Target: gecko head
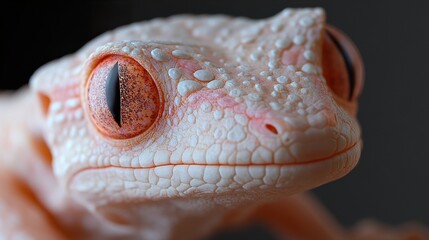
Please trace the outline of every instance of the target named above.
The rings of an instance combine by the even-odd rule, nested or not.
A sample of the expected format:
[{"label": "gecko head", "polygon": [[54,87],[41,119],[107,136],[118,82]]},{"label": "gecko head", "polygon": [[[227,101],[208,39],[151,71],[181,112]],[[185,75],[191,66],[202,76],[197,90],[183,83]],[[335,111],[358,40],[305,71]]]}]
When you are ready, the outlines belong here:
[{"label": "gecko head", "polygon": [[361,149],[360,129],[356,119],[357,101],[363,82],[363,67],[358,52],[350,40],[338,30],[325,24],[324,12],[320,9],[286,10],[268,20],[254,20],[222,16],[200,17],[181,16],[130,25],[105,34],[92,41],[75,54],[55,61],[38,70],[31,80],[31,87],[39,93],[46,110],[45,136],[53,155],[53,171],[66,190],[93,205],[180,198],[195,198],[225,196],[238,203],[248,195],[257,200],[280,194],[285,195],[304,191],[344,176],[357,164]]}]

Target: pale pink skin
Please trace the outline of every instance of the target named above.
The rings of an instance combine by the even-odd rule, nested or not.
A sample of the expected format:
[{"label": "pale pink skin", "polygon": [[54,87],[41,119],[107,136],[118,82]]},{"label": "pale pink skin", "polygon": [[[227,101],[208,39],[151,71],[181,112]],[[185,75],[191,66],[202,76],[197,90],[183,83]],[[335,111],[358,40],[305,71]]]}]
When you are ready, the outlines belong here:
[{"label": "pale pink skin", "polygon": [[[358,52],[350,40],[337,30],[330,28],[351,57],[356,73],[356,82],[351,96],[345,64],[337,49],[326,37],[325,15],[322,9],[288,9],[271,18],[259,21],[221,16],[180,16],[129,25],[104,34],[89,43],[76,53],[48,64],[37,71],[31,79],[30,88],[0,99],[1,118],[0,159],[0,215],[0,235],[8,239],[21,236],[36,239],[119,239],[193,239],[207,236],[217,230],[257,221],[263,222],[275,232],[293,239],[356,239],[383,234],[397,235],[401,231],[381,228],[368,233],[373,224],[352,232],[344,231],[311,196],[302,192],[344,176],[358,163],[361,147],[360,130],[356,118],[357,100],[363,85],[363,68]],[[135,136],[120,139],[101,129],[99,122],[92,117],[87,95],[92,73],[102,59],[112,55],[131,58],[152,76],[160,96],[159,116],[151,127]],[[201,80],[194,72],[200,69],[208,70],[210,80]],[[171,68],[179,69],[180,75],[168,74]],[[155,48],[160,48],[161,55],[154,53]],[[189,54],[177,53],[178,48]]]}]

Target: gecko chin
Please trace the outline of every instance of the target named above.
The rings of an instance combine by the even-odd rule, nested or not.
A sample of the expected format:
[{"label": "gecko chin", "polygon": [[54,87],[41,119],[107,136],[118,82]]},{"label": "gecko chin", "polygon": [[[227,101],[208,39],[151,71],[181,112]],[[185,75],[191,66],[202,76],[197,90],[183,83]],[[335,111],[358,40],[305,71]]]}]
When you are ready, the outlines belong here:
[{"label": "gecko chin", "polygon": [[91,205],[99,206],[129,202],[147,202],[172,199],[186,199],[217,198],[224,199],[225,195],[230,200],[239,205],[249,201],[262,201],[281,196],[290,195],[307,190],[337,179],[345,175],[355,167],[359,159],[362,145],[360,140],[350,146],[328,157],[307,161],[293,163],[232,165],[212,164],[173,164],[144,168],[138,168],[109,166],[98,168],[87,168],[79,171],[69,179],[68,190]]}]

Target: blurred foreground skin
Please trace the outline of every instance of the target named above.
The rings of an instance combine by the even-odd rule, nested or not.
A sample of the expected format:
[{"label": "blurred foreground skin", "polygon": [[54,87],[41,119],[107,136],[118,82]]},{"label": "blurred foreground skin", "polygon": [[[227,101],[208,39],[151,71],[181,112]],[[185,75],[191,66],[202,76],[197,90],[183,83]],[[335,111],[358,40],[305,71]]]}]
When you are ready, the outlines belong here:
[{"label": "blurred foreground skin", "polygon": [[363,66],[357,50],[348,38],[335,28],[325,25],[325,15],[322,9],[287,9],[272,18],[260,21],[222,16],[179,16],[133,24],[105,33],[87,44],[78,52],[45,65],[32,76],[29,88],[0,97],[0,129],[2,133],[0,140],[0,238],[59,239],[198,239],[209,236],[219,230],[260,222],[283,239],[407,239],[422,236],[423,229],[414,228],[394,229],[372,223],[363,223],[351,231],[343,230],[311,196],[303,192],[344,176],[358,163],[361,149],[360,129],[356,119],[357,100],[363,85]]}]

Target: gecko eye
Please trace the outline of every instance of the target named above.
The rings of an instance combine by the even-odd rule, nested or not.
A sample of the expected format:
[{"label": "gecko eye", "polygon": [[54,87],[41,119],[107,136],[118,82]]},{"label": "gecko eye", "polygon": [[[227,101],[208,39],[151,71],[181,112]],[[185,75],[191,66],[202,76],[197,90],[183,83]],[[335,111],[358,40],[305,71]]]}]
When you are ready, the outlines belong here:
[{"label": "gecko eye", "polygon": [[355,100],[360,93],[363,82],[363,65],[359,54],[355,46],[347,36],[331,26],[327,26],[323,47],[323,64],[322,62],[325,77],[328,85],[335,94],[344,99],[350,101]]},{"label": "gecko eye", "polygon": [[143,133],[151,127],[156,120],[160,112],[160,97],[157,86],[148,72],[137,62],[130,58],[117,55],[113,55],[105,58],[95,67],[90,75],[87,87],[87,96],[90,116],[97,129],[102,133],[113,138],[120,139],[131,138]]}]

